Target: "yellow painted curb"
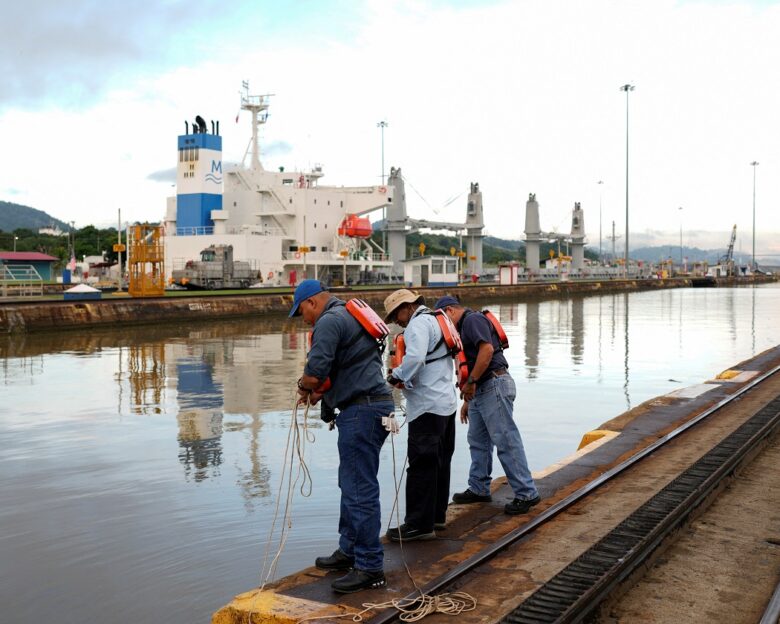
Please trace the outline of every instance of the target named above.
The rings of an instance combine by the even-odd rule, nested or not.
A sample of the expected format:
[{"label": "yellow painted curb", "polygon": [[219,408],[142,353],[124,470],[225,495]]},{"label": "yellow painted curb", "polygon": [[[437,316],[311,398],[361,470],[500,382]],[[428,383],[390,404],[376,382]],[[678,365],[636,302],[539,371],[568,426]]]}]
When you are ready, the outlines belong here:
[{"label": "yellow painted curb", "polygon": [[614,432],[607,430],[593,430],[586,433],[583,437],[578,448],[578,451],[582,449],[593,442],[614,433]]},{"label": "yellow painted curb", "polygon": [[254,590],[236,596],[231,603],[223,607],[212,616],[211,624],[294,624],[302,619],[314,617],[322,618],[319,623],[324,622],[330,617],[351,613],[356,610],[337,604],[329,604],[278,594],[270,590]]},{"label": "yellow painted curb", "polygon": [[717,375],[716,379],[724,379],[726,380],[731,379],[739,375],[743,371],[735,370],[726,370]]}]

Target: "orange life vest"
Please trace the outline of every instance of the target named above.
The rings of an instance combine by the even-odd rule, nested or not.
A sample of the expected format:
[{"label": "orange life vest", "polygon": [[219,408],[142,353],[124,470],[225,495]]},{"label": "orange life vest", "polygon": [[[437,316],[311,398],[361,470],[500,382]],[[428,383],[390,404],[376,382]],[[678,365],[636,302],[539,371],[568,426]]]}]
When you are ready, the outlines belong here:
[{"label": "orange life vest", "polygon": [[[442,338],[430,353],[436,351],[443,344],[448,348],[443,355],[426,360],[426,364],[448,356],[455,358],[458,363],[457,382],[461,386],[468,377],[467,363],[463,352],[461,339],[457,330],[443,310],[437,310],[426,313],[433,315],[436,319],[442,332]],[[393,340],[394,349],[391,361],[392,369],[400,366],[405,355],[405,340],[401,331]]]},{"label": "orange life vest", "polygon": [[393,351],[391,359],[391,367],[394,368],[400,366],[405,355],[405,340],[402,331],[393,338]]},{"label": "orange life vest", "polygon": [[457,378],[456,380],[458,388],[462,389],[466,384],[469,374],[468,363],[464,351],[460,351],[456,357],[457,367]]},{"label": "orange life vest", "polygon": [[[389,334],[389,330],[387,326],[384,322],[369,305],[362,300],[358,299],[351,299],[346,304],[346,309],[360,324],[363,329],[373,338],[377,341],[377,348],[382,353],[385,345],[385,339]],[[328,376],[313,392],[319,394],[323,394],[332,388],[332,382]],[[311,347],[313,336],[313,329],[308,334],[309,347]],[[354,340],[349,343],[350,347],[360,336],[356,336]]]},{"label": "orange life vest", "polygon": [[[502,350],[509,348],[508,338],[497,317],[486,309],[481,312],[490,322],[498,338]],[[462,389],[468,378],[469,372],[468,363],[466,359],[465,352],[461,351],[457,357],[458,367],[458,386]]]},{"label": "orange life vest", "polygon": [[481,312],[490,322],[497,335],[502,350],[509,348],[509,342],[506,334],[497,317],[491,312],[486,309]]}]

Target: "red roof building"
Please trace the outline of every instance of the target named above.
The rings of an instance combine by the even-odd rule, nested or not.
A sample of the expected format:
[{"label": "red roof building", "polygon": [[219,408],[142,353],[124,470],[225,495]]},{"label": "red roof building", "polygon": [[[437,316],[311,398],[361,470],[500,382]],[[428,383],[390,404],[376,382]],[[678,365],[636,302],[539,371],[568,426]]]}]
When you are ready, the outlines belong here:
[{"label": "red roof building", "polygon": [[39,252],[10,252],[0,251],[0,261],[29,262],[49,262],[58,260],[59,259]]}]

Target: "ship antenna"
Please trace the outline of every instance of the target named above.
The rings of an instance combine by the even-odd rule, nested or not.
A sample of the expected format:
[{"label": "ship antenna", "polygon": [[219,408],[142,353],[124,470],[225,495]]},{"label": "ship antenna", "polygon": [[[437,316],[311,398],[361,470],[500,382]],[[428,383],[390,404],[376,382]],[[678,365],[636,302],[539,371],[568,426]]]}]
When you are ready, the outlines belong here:
[{"label": "ship antenna", "polygon": [[265,124],[268,116],[269,98],[275,94],[255,95],[249,95],[249,85],[248,81],[243,81],[242,86],[244,89],[241,99],[241,109],[251,112],[252,136],[250,146],[252,154],[251,168],[262,170],[262,166],[260,162],[260,147],[258,133],[259,126]]}]

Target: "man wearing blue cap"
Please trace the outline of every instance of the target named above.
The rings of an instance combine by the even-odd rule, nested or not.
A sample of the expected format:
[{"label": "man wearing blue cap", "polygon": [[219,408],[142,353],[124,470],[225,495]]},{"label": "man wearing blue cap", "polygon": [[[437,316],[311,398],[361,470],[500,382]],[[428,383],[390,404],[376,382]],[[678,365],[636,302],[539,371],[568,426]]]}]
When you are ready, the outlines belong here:
[{"label": "man wearing blue cap", "polygon": [[[315,402],[321,398],[329,410],[339,409],[339,413],[335,420],[338,431],[339,470],[338,481],[342,493],[339,526],[339,548],[330,556],[316,558],[315,565],[320,569],[349,572],[331,584],[335,592],[350,593],[386,585],[383,569],[383,550],[380,540],[381,517],[378,479],[379,452],[388,433],[382,424],[382,418],[392,413],[394,408],[391,389],[384,380],[382,362],[376,341],[347,310],[344,302],[330,295],[318,280],[306,279],[295,290],[290,317],[301,315],[306,323],[313,326],[312,342],[302,378],[297,382],[301,400]],[[332,386],[321,395],[315,391],[329,378]]]},{"label": "man wearing blue cap", "polygon": [[464,404],[461,411],[461,421],[469,424],[468,437],[471,459],[468,489],[453,496],[453,503],[464,504],[491,501],[491,480],[493,448],[497,448],[497,454],[515,498],[504,507],[505,513],[514,515],[526,513],[541,500],[528,466],[521,437],[513,417],[513,405],[516,394],[515,382],[508,371],[508,364],[503,354],[500,340],[490,321],[483,314],[464,307],[456,298],[448,295],[441,298],[435,304],[436,309],[443,309],[460,333],[469,372],[467,382],[462,389]]}]

